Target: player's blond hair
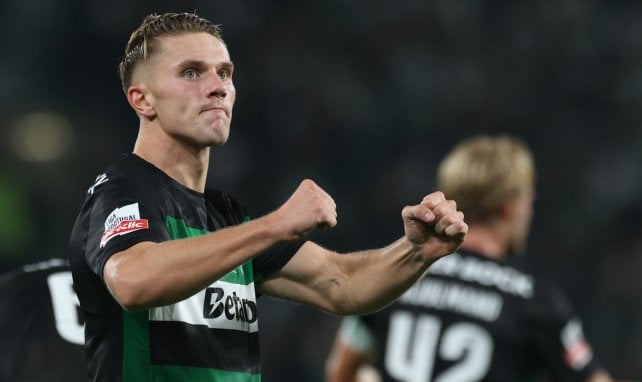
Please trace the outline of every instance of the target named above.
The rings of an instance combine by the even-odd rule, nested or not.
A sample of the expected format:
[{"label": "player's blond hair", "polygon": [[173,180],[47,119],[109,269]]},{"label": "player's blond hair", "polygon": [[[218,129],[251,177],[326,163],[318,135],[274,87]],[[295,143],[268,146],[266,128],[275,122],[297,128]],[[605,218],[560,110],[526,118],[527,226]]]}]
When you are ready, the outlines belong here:
[{"label": "player's blond hair", "polygon": [[448,198],[453,200],[457,203],[458,209],[464,213],[466,221],[471,223],[488,221],[497,214],[502,203],[519,195],[523,192],[534,188],[536,175],[534,162],[532,154],[526,144],[518,138],[505,135],[494,136],[486,135],[479,135],[468,139],[456,145],[448,155],[443,159],[438,168],[437,180],[439,189],[443,191]]},{"label": "player's blond hair", "polygon": [[133,72],[138,63],[145,60],[153,54],[157,45],[157,38],[169,35],[179,35],[185,33],[194,33],[203,32],[211,34],[223,42],[221,27],[193,13],[166,13],[161,15],[153,14],[148,15],[137,29],[132,33],[126,46],[124,54],[118,66],[118,71],[122,87],[125,93],[131,84]]}]

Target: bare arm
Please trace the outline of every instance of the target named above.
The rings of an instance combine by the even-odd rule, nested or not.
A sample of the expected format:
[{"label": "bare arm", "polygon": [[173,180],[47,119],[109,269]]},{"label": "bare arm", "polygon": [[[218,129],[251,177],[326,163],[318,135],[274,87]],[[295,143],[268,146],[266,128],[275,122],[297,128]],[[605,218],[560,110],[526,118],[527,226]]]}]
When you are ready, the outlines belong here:
[{"label": "bare arm", "polygon": [[270,221],[266,218],[199,237],[158,243],[146,242],[139,243],[112,256],[107,262],[104,269],[104,279],[113,296],[127,310],[136,310],[169,304],[186,298],[205,288],[213,282],[276,242],[279,238],[273,231]]},{"label": "bare arm", "polygon": [[258,288],[262,293],[276,297],[300,302],[329,312],[342,315],[353,314],[365,314],[382,308],[393,301],[418,280],[433,262],[457,249],[467,231],[467,227],[463,220],[463,214],[457,211],[454,202],[446,200],[440,191],[427,196],[420,204],[404,208],[402,215],[406,235],[395,242],[383,248],[341,255],[311,242],[306,242],[295,255],[279,272],[259,283]]},{"label": "bare arm", "polygon": [[125,309],[136,310],[165,305],[176,302],[193,295],[246,261],[279,242],[299,238],[317,227],[331,227],[336,225],[336,207],[332,198],[310,180],[305,180],[287,201],[277,210],[263,217],[241,225],[224,229],[199,237],[169,241],[160,243],[142,242],[113,255],[106,263],[103,272],[105,283],[114,297]]}]

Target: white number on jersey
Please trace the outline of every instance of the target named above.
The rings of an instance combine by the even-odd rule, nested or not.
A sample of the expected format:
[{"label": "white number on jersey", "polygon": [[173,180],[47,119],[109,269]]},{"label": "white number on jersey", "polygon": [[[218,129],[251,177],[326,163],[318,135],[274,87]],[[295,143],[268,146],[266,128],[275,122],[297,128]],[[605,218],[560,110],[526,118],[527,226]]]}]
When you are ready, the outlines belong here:
[{"label": "white number on jersey", "polygon": [[[442,324],[438,317],[426,314],[422,314],[417,316],[409,312],[398,311],[392,314],[390,320],[390,324],[384,359],[385,368],[392,377],[405,382],[425,382],[434,380],[436,382],[471,382],[481,380],[487,372],[492,358],[493,342],[491,337],[482,327],[469,323],[456,323],[442,330]],[[437,376],[433,376],[434,361],[438,357],[444,360],[455,362],[452,366]]]},{"label": "white number on jersey", "polygon": [[65,271],[52,274],[48,276],[47,280],[50,290],[55,322],[57,331],[62,338],[69,342],[80,345],[84,345],[84,328],[78,315],[78,310],[79,302],[73,288],[73,282],[71,272]]}]

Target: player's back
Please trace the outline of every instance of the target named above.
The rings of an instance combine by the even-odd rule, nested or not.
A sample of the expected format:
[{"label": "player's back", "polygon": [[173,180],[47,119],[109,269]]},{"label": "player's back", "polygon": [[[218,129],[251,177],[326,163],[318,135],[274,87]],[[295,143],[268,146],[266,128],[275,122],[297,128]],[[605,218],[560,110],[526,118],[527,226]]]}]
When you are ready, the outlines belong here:
[{"label": "player's back", "polygon": [[377,365],[385,380],[422,382],[431,381],[510,381],[533,380],[543,369],[560,381],[582,380],[597,367],[588,344],[583,337],[580,321],[574,315],[565,298],[553,289],[536,282],[532,276],[509,266],[470,252],[460,251],[440,260],[431,267],[427,275],[385,310],[362,318],[375,337],[379,352]]},{"label": "player's back", "polygon": [[28,265],[0,276],[0,369],[0,381],[63,382],[86,381],[83,325],[69,267],[66,261],[61,259],[52,259],[45,262]]}]

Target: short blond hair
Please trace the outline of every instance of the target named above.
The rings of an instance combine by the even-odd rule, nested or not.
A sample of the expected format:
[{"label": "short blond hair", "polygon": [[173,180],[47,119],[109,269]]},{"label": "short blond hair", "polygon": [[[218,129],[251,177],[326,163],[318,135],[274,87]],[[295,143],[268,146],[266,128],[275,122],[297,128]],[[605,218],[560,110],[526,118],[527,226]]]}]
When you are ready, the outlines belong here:
[{"label": "short blond hair", "polygon": [[437,180],[439,189],[444,192],[447,197],[455,201],[458,207],[464,214],[467,222],[477,223],[487,221],[497,214],[502,203],[511,199],[528,190],[534,190],[536,176],[534,160],[531,152],[527,146],[521,139],[506,135],[493,136],[487,135],[479,135],[468,139],[456,145],[448,155],[443,159],[438,168]]},{"label": "short blond hair", "polygon": [[201,32],[208,33],[217,38],[224,43],[222,35],[221,27],[193,13],[166,13],[161,15],[153,14],[147,15],[141,24],[131,35],[118,66],[118,72],[123,90],[126,94],[128,88],[131,84],[133,70],[140,62],[145,60],[155,52],[158,38],[163,36],[172,35],[177,35],[185,33],[196,33]]}]

